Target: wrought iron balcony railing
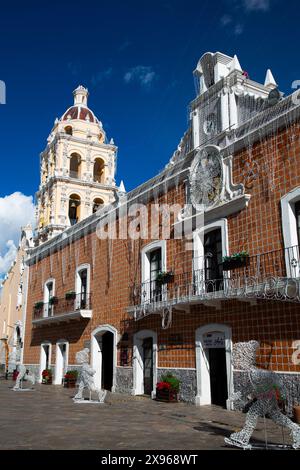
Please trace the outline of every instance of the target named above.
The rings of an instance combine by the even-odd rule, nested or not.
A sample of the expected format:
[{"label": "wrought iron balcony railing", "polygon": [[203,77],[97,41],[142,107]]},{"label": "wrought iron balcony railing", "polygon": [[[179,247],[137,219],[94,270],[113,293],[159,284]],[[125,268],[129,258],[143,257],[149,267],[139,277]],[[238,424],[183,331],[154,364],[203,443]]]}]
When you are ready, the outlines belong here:
[{"label": "wrought iron balcony railing", "polygon": [[130,294],[130,303],[129,312],[149,312],[159,310],[167,306],[172,306],[200,301],[248,297],[295,301],[300,302],[300,262],[299,245],[287,249],[283,249],[248,257],[244,262],[232,264],[232,268],[223,271],[218,278],[212,278],[212,271],[211,267],[205,258],[199,258],[195,260],[189,272],[179,273],[175,272],[171,282],[163,284],[157,281],[149,281],[131,286]]},{"label": "wrought iron balcony railing", "polygon": [[92,308],[92,298],[91,294],[79,294],[72,298],[68,299],[64,298],[57,299],[55,297],[52,302],[45,303],[40,307],[34,307],[33,312],[33,321],[38,320],[45,320],[50,319],[54,317],[59,317],[67,315],[73,315],[76,313],[83,311],[90,311]]}]

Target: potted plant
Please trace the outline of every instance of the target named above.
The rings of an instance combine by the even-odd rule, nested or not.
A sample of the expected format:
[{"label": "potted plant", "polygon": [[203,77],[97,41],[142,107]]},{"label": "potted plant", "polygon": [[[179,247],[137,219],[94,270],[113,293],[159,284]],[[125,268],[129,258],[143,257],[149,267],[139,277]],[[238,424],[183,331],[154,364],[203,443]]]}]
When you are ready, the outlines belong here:
[{"label": "potted plant", "polygon": [[42,384],[52,384],[52,373],[51,369],[46,369],[42,371]]},{"label": "potted plant", "polygon": [[38,311],[42,309],[44,305],[44,302],[43,301],[39,301],[35,303],[34,306],[34,310]]},{"label": "potted plant", "polygon": [[181,381],[171,374],[166,374],[168,375],[162,376],[161,381],[157,383],[156,390],[156,399],[157,401],[168,402],[178,402],[178,394],[180,386]]},{"label": "potted plant", "polygon": [[50,296],[49,303],[51,305],[57,305],[58,303],[58,297],[54,296],[52,296],[51,298]]},{"label": "potted plant", "polygon": [[65,296],[66,300],[75,300],[76,296],[76,292],[74,291],[70,291],[66,292]]},{"label": "potted plant", "polygon": [[69,388],[75,388],[78,376],[78,371],[76,370],[71,370],[67,372],[64,377],[64,387]]},{"label": "potted plant", "polygon": [[249,254],[246,250],[241,252],[235,253],[232,255],[223,257],[223,271],[227,271],[233,269],[244,266],[249,264]]},{"label": "potted plant", "polygon": [[172,271],[166,272],[162,271],[160,272],[159,272],[157,276],[156,281],[161,284],[165,284],[169,283],[173,281],[174,275]]}]

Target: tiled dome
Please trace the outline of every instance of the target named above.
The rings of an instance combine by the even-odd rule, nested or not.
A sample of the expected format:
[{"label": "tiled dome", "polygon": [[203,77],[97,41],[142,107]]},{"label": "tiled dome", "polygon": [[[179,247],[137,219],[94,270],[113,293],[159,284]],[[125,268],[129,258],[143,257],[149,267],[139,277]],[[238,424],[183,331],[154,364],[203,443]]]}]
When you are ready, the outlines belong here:
[{"label": "tiled dome", "polygon": [[78,86],[73,93],[74,98],[74,102],[73,106],[68,109],[63,115],[61,119],[62,121],[75,120],[81,120],[99,124],[101,127],[101,122],[97,119],[93,112],[88,108],[88,96],[89,94],[87,89],[82,86]]},{"label": "tiled dome", "polygon": [[65,113],[62,118],[63,121],[66,121],[70,119],[73,120],[78,119],[86,121],[98,123],[98,119],[97,119],[92,111],[86,107],[82,107],[78,105],[79,106],[73,106],[68,109]]}]

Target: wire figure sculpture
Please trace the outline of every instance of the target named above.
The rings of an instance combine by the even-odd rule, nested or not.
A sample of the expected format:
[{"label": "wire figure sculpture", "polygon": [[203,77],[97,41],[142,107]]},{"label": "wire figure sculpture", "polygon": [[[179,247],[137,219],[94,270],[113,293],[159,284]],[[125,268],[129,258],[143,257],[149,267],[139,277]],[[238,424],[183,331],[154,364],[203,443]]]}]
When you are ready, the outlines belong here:
[{"label": "wire figure sculpture", "polygon": [[[231,434],[229,438],[225,438],[225,443],[229,445],[245,449],[253,448],[249,442],[257,423],[258,417],[265,418],[267,414],[275,423],[290,430],[293,442],[292,449],[300,449],[300,426],[293,422],[280,411],[277,400],[277,395],[278,391],[282,394],[282,384],[276,374],[272,371],[261,369],[256,366],[256,354],[259,344],[257,341],[251,341],[244,343],[238,343],[234,346],[233,353],[233,359],[234,367],[241,370],[247,371],[251,389],[250,391],[253,401],[247,413],[245,425],[241,431]],[[233,401],[243,403],[241,392],[236,392],[229,398]]]},{"label": "wire figure sculpture", "polygon": [[[33,387],[35,383],[35,376],[31,373],[28,372],[26,368],[23,364],[17,364],[18,375],[16,379],[16,383],[14,387],[13,388],[14,391],[24,391],[33,390]],[[23,380],[27,380],[31,382],[32,385],[31,388],[23,388]]]},{"label": "wire figure sculpture", "polygon": [[[96,387],[94,381],[94,376],[97,372],[89,365],[89,350],[90,349],[86,348],[81,351],[77,352],[76,357],[76,362],[82,366],[79,378],[79,388],[78,392],[73,399],[75,402],[84,403],[104,403],[107,391]],[[88,389],[90,393],[90,401],[85,401],[83,395],[84,389]],[[97,394],[98,398],[98,401],[92,401],[91,396],[93,392]]]}]

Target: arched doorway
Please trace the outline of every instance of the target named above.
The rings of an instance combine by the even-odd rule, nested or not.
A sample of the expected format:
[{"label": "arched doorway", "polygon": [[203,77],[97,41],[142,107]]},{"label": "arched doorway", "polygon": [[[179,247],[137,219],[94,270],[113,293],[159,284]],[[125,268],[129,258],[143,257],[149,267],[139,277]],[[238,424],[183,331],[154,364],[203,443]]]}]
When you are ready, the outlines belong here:
[{"label": "arched doorway", "polygon": [[233,388],[232,353],[232,337],[231,328],[225,325],[215,324],[210,324],[196,330],[196,358],[197,380],[197,390],[196,405],[203,405],[213,404],[230,409],[230,402],[229,397]]},{"label": "arched doorway", "polygon": [[109,325],[105,325],[97,328],[93,331],[91,341],[91,361],[92,367],[96,372],[94,378],[96,386],[100,388],[114,392],[115,391],[116,371],[116,366],[117,356],[116,352],[117,336],[117,330],[113,327]]},{"label": "arched doorway", "polygon": [[155,398],[155,388],[157,380],[157,334],[151,330],[142,330],[134,335],[133,358],[133,380],[134,384],[133,393],[135,395],[141,395],[145,394]]}]

